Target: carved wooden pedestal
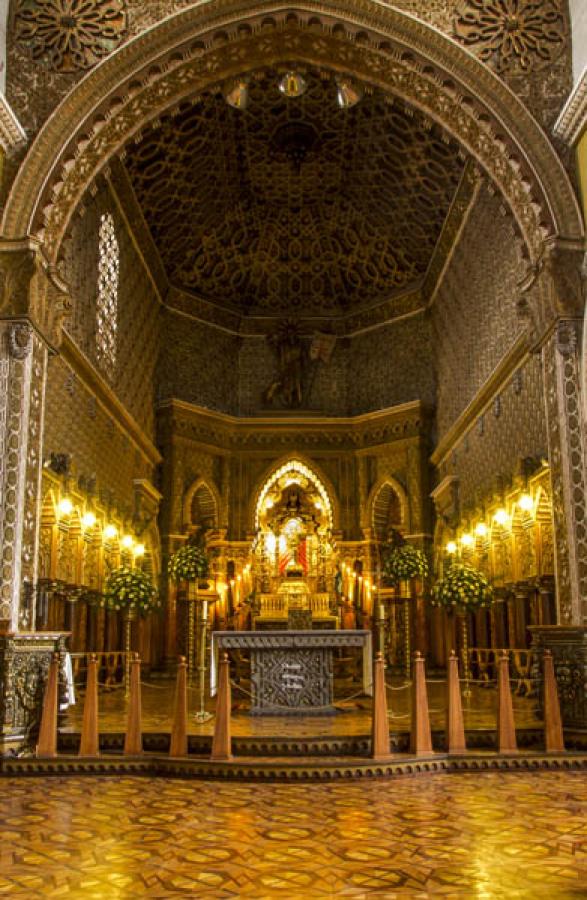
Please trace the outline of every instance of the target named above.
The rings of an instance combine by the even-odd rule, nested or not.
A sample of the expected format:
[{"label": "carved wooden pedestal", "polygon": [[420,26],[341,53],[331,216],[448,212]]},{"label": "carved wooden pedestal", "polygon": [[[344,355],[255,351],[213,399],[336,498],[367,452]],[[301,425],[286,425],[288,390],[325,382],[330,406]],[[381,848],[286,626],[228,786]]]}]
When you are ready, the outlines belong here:
[{"label": "carved wooden pedestal", "polygon": [[[534,677],[542,679],[543,667],[543,651],[549,649],[552,655],[560,702],[563,725],[567,728],[587,729],[587,627],[575,626],[536,626],[530,628],[532,635],[532,649],[535,653]],[[539,694],[542,701],[542,689]]]},{"label": "carved wooden pedestal", "polygon": [[65,653],[68,633],[58,632],[38,632],[36,633],[12,633],[0,635],[0,720],[2,727],[2,735],[0,739],[0,749],[18,748],[32,740],[40,718],[44,689],[50,662],[54,652]]},{"label": "carved wooden pedestal", "polygon": [[332,631],[285,631],[272,633],[246,632],[217,632],[213,634],[213,657],[211,679],[211,693],[215,693],[216,656],[219,650],[237,649],[251,651],[251,715],[293,715],[326,714],[333,711],[333,651],[338,648],[359,647],[363,649],[363,690],[371,695],[372,636],[370,631]]}]

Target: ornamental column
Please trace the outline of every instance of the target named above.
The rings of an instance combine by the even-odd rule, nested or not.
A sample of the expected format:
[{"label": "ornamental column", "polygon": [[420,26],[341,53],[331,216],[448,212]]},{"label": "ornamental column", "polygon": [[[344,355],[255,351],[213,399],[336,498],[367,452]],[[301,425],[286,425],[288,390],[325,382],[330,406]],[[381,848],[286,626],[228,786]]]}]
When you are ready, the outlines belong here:
[{"label": "ornamental column", "polygon": [[2,549],[2,581],[0,591],[0,619],[8,631],[35,630],[34,600],[37,577],[39,529],[40,516],[44,401],[48,354],[47,343],[26,319],[0,320],[0,545]]}]

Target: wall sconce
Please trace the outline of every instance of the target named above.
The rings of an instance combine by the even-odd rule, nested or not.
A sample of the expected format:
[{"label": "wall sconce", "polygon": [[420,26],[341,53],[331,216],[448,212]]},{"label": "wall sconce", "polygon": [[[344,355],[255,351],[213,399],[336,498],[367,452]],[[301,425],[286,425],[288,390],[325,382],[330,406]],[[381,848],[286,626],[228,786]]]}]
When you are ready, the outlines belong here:
[{"label": "wall sconce", "polygon": [[448,554],[453,555],[457,552],[457,545],[455,541],[449,541],[446,546],[446,550]]},{"label": "wall sconce", "polygon": [[473,546],[475,542],[473,537],[470,533],[465,533],[461,536],[460,541],[463,547],[469,548]]},{"label": "wall sconce", "polygon": [[534,506],[534,502],[532,498],[528,493],[524,493],[518,501],[518,505],[521,510],[525,512],[529,512],[533,511]]},{"label": "wall sconce", "polygon": [[475,532],[476,536],[482,538],[486,537],[488,532],[488,526],[483,522],[481,522],[476,525]]},{"label": "wall sconce", "polygon": [[82,526],[86,529],[90,529],[94,527],[96,523],[96,517],[94,513],[89,511],[83,515],[82,520]]},{"label": "wall sconce", "polygon": [[106,540],[112,540],[116,538],[118,532],[116,526],[111,524],[107,524],[104,529],[103,533]]},{"label": "wall sconce", "polygon": [[133,553],[135,557],[140,557],[144,556],[145,552],[145,547],[144,545],[139,543],[133,549]]},{"label": "wall sconce", "polygon": [[134,541],[133,537],[129,535],[124,535],[121,542],[122,546],[126,549],[130,549],[133,547]]}]

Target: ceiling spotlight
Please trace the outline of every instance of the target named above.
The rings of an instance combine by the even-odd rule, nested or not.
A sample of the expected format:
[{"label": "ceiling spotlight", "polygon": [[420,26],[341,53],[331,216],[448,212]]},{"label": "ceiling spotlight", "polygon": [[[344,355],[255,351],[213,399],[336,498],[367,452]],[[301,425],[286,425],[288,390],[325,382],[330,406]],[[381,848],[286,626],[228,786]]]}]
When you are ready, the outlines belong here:
[{"label": "ceiling spotlight", "polygon": [[231,83],[224,93],[225,100],[228,105],[236,109],[243,110],[247,107],[249,100],[249,88],[248,81],[244,79],[240,79],[235,82]]},{"label": "ceiling spotlight", "polygon": [[303,95],[307,88],[307,84],[304,78],[296,71],[290,70],[283,75],[279,82],[279,89],[281,93],[290,98],[295,98]]},{"label": "ceiling spotlight", "polygon": [[350,79],[341,78],[336,80],[337,90],[337,102],[339,107],[343,109],[347,109],[352,107],[358,103],[362,98],[363,92],[361,88],[353,83]]},{"label": "ceiling spotlight", "polygon": [[73,506],[72,501],[68,498],[64,498],[60,500],[58,506],[58,510],[61,515],[67,516],[71,515],[73,510]]},{"label": "ceiling spotlight", "polygon": [[86,512],[82,518],[82,524],[84,528],[92,528],[96,523],[96,515],[92,512]]},{"label": "ceiling spotlight", "polygon": [[488,529],[486,524],[482,522],[477,524],[475,530],[475,534],[479,537],[484,537],[488,534]]},{"label": "ceiling spotlight", "polygon": [[448,554],[455,554],[457,551],[457,546],[456,542],[452,541],[449,541],[446,546],[446,550]]}]

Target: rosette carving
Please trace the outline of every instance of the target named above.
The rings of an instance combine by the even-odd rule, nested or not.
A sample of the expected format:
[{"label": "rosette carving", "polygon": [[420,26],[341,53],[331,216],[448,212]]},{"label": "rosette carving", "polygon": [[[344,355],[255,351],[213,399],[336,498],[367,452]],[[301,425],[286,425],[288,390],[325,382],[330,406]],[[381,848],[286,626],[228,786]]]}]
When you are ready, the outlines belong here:
[{"label": "rosette carving", "polygon": [[19,0],[15,19],[15,35],[16,41],[29,47],[34,58],[46,62],[54,70],[60,72],[71,72],[90,68],[118,46],[125,32],[127,23],[125,6],[123,0]]},{"label": "rosette carving", "polygon": [[455,20],[455,35],[465,44],[471,47],[480,59],[493,67],[501,74],[519,75],[526,74],[549,65],[558,57],[564,46],[566,34],[565,22],[559,0],[468,0],[464,1],[458,11]]}]

